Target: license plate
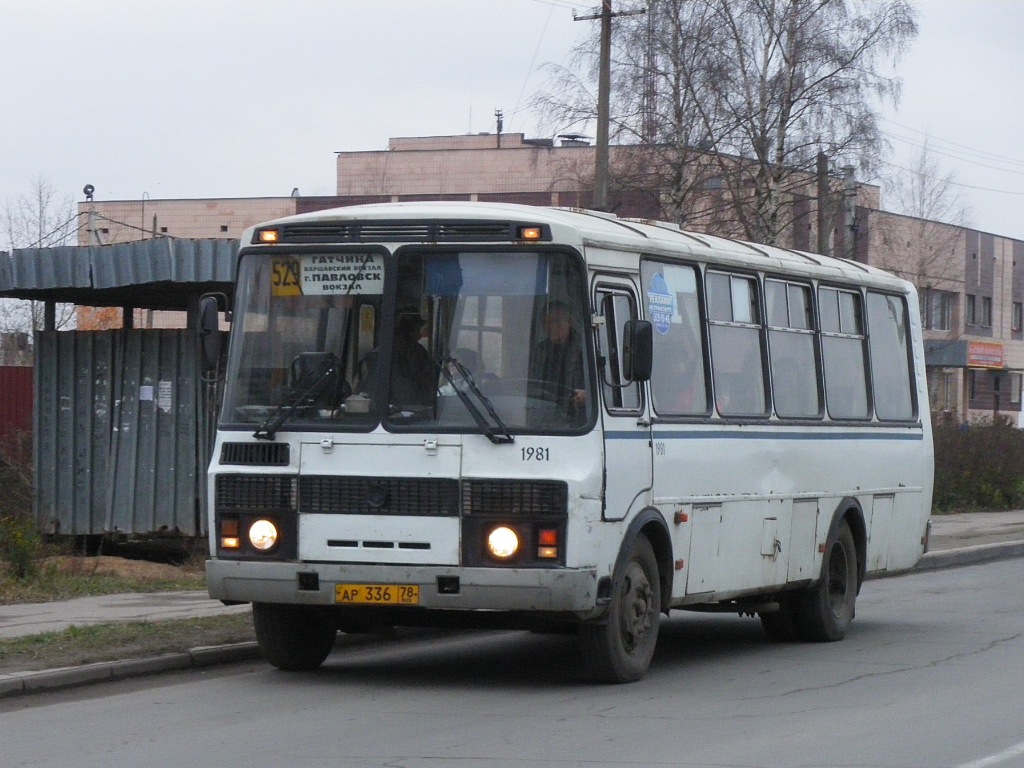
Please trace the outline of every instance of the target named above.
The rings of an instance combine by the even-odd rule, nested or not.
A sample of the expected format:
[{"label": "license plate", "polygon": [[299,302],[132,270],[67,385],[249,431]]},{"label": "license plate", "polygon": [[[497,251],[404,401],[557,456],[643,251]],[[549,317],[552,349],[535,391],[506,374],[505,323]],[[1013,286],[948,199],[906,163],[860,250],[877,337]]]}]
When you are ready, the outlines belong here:
[{"label": "license plate", "polygon": [[419,585],[395,584],[336,584],[336,603],[347,604],[372,605],[419,605]]}]

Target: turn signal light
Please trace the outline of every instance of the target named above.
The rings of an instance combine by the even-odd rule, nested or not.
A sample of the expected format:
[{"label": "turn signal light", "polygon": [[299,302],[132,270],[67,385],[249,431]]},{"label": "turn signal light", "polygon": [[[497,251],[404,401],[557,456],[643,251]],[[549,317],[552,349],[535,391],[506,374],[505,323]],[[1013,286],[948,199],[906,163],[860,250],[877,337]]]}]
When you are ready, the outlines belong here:
[{"label": "turn signal light", "polygon": [[559,555],[558,552],[558,529],[540,529],[538,532],[538,544],[537,557],[541,559],[557,559]]},{"label": "turn signal light", "polygon": [[239,521],[236,519],[222,519],[220,525],[220,544],[223,549],[239,549],[241,545],[241,541],[239,537]]},{"label": "turn signal light", "polygon": [[266,229],[260,231],[258,237],[260,242],[266,244],[277,243],[279,240],[279,231],[275,229]]},{"label": "turn signal light", "polygon": [[524,226],[519,228],[518,233],[519,235],[519,239],[530,241],[539,241],[542,237],[542,229],[538,226]]}]

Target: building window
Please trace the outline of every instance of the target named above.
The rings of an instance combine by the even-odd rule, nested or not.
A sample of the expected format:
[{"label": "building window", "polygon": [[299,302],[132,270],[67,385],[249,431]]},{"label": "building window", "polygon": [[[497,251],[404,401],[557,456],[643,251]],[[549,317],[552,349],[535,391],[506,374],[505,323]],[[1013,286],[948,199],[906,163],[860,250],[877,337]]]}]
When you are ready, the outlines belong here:
[{"label": "building window", "polygon": [[1018,372],[1012,372],[1008,374],[1010,386],[1010,402],[1015,405],[1019,405],[1021,403],[1022,381],[1022,374]]},{"label": "building window", "polygon": [[955,298],[955,294],[951,292],[931,289],[930,288],[923,291],[920,298],[922,319],[924,324],[924,328],[928,330],[938,330],[949,331],[952,326],[952,312]]},{"label": "building window", "polygon": [[980,324],[984,327],[991,327],[992,323],[992,297],[982,297]]},{"label": "building window", "polygon": [[1019,331],[1024,330],[1024,302],[1013,302],[1012,309],[1012,331]]},{"label": "building window", "polygon": [[967,325],[974,325],[976,321],[976,296],[969,294],[966,296],[965,321]]},{"label": "building window", "polygon": [[932,412],[946,412],[954,410],[954,372],[944,369],[928,368],[928,386]]}]

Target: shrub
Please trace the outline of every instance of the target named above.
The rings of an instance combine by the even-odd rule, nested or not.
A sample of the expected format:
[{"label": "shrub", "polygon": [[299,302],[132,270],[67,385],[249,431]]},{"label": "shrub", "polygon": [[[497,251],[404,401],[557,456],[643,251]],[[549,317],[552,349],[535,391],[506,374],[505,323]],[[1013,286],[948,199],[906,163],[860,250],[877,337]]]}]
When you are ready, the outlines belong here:
[{"label": "shrub", "polygon": [[29,517],[20,515],[0,517],[0,560],[17,579],[26,579],[35,575],[42,555],[42,540],[35,528],[34,521]]},{"label": "shrub", "polygon": [[960,509],[1012,509],[1024,507],[1024,432],[1010,426],[1004,420],[996,420],[992,423],[980,425],[960,425],[948,423],[937,423],[934,428],[935,450],[935,480],[933,506],[937,511],[950,511]]}]

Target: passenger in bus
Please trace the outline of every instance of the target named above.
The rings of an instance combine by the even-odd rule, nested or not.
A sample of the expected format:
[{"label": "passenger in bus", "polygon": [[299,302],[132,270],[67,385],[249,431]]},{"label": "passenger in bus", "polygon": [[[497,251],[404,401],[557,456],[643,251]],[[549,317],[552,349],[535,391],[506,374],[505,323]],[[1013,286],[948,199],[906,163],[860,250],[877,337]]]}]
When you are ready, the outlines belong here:
[{"label": "passenger in bus", "polygon": [[573,327],[571,314],[567,305],[560,301],[552,301],[546,306],[543,319],[545,338],[536,345],[531,354],[530,363],[530,384],[527,396],[552,400],[563,406],[570,415],[582,414],[586,399],[581,339]]},{"label": "passenger in bus", "polygon": [[401,406],[420,406],[429,405],[433,400],[436,389],[436,379],[428,351],[419,342],[423,335],[426,322],[413,307],[400,310],[396,325],[392,353],[390,388],[390,403]]},{"label": "passenger in bus", "polygon": [[699,359],[689,358],[684,354],[668,357],[669,362],[656,366],[655,375],[652,380],[655,409],[659,413],[669,415],[694,414],[704,413],[707,409],[707,402],[702,365]]}]

